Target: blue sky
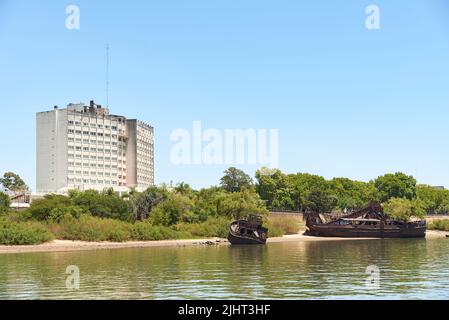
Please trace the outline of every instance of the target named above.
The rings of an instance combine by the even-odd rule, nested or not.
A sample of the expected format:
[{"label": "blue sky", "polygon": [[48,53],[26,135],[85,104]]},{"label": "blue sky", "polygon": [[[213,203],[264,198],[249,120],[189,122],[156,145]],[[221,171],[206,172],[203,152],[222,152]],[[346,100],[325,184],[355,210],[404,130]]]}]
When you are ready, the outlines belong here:
[{"label": "blue sky", "polygon": [[[286,172],[310,172],[328,177],[343,176],[361,180],[369,180],[387,172],[403,171],[413,175],[422,183],[449,186],[449,152],[447,146],[449,139],[449,5],[443,0],[415,1],[351,1],[347,0],[309,1],[220,0],[114,1],[46,1],[0,0],[0,104],[2,129],[0,171],[17,171],[34,189],[35,181],[35,113],[73,102],[94,100],[105,105],[105,45],[110,44],[110,108],[115,113],[141,119],[153,125],[156,131],[156,183],[185,181],[196,187],[215,185],[226,165],[175,166],[170,161],[170,133],[177,128],[191,128],[193,120],[201,120],[204,128],[231,129],[238,128],[279,129],[280,139],[279,168]],[[381,15],[381,30],[365,29],[365,8],[371,4],[379,5]],[[65,29],[66,5],[78,4],[81,15],[81,30]],[[257,166],[242,166],[252,175]]]}]

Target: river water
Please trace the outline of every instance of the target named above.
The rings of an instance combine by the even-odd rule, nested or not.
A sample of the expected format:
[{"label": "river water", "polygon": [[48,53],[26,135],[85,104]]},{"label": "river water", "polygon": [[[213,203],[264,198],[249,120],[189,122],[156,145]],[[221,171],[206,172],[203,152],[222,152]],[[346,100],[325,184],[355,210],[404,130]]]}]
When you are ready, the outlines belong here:
[{"label": "river water", "polygon": [[[449,299],[449,239],[398,239],[394,240],[358,240],[272,243],[265,246],[243,246],[237,247],[219,246],[207,247],[147,248],[75,252],[14,254],[0,255],[0,299]],[[67,281],[67,266],[76,266],[80,273],[78,289],[72,287],[77,282]]]}]

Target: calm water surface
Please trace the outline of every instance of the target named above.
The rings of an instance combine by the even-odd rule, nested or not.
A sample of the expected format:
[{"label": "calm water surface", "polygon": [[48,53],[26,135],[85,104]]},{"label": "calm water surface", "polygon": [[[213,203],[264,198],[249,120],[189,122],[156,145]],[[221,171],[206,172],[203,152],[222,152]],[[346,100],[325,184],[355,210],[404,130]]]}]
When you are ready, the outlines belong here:
[{"label": "calm water surface", "polygon": [[[41,253],[0,255],[0,299],[330,299],[449,299],[449,239],[419,240],[402,239],[398,240],[371,240],[273,243],[266,246],[157,248],[129,249],[60,253]],[[70,265],[78,266],[81,273],[80,290],[66,290],[66,268]],[[373,264],[380,268],[380,287],[372,290],[366,286],[366,268]]]}]

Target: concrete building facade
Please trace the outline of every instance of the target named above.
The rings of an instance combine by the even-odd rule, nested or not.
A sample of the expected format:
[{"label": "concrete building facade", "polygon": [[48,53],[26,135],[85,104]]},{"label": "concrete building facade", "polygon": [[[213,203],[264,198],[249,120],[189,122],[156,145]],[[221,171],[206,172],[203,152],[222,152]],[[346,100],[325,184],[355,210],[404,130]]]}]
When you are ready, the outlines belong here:
[{"label": "concrete building facade", "polygon": [[37,137],[37,193],[64,193],[71,189],[85,190],[90,189],[101,190],[111,187],[118,191],[125,191],[132,187],[141,190],[145,189],[154,184],[154,128],[141,121],[128,119],[124,116],[110,114],[108,109],[91,101],[88,106],[82,103],[76,104],[70,104],[64,109],[55,108],[50,111],[37,113],[36,119]]}]

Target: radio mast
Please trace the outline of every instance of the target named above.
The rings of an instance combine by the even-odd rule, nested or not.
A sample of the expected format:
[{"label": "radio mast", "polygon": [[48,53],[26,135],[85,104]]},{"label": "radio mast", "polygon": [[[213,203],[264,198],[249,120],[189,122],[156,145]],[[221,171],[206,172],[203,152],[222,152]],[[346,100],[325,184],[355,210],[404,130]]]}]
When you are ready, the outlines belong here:
[{"label": "radio mast", "polygon": [[107,44],[106,49],[106,107],[109,108],[109,44]]}]

